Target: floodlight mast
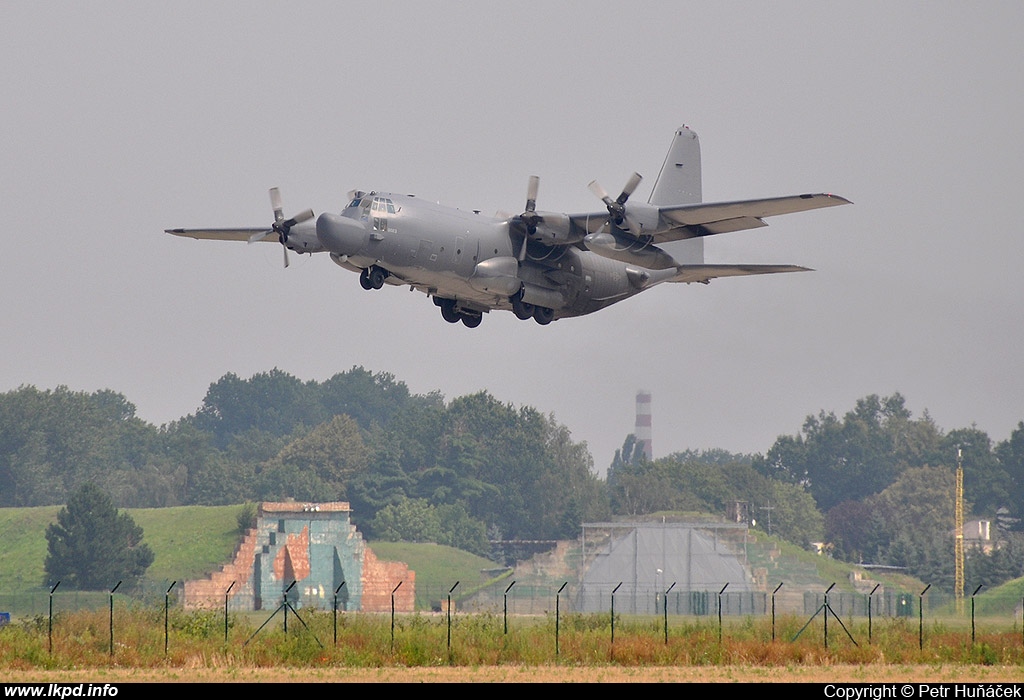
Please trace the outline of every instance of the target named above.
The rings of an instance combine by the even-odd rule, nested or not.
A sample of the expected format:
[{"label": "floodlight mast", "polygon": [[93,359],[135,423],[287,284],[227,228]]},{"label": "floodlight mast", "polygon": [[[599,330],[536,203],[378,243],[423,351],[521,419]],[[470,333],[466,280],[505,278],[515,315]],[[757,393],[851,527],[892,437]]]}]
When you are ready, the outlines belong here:
[{"label": "floodlight mast", "polygon": [[964,552],[963,485],[962,448],[958,447],[957,452],[957,461],[955,495],[955,598],[957,615],[962,615],[964,611],[964,592],[965,582],[964,578],[965,558]]}]

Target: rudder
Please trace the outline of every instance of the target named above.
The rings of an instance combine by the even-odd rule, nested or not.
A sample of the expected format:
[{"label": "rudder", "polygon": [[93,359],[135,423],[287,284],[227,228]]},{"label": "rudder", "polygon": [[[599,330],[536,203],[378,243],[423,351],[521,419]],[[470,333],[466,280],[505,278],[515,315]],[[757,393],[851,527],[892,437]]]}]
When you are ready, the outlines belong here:
[{"label": "rudder", "polygon": [[[648,201],[651,205],[662,206],[685,204],[694,204],[702,202],[702,183],[700,146],[697,134],[684,124],[676,130],[674,137]],[[689,264],[702,264],[704,261],[702,237],[662,245],[680,263]]]}]

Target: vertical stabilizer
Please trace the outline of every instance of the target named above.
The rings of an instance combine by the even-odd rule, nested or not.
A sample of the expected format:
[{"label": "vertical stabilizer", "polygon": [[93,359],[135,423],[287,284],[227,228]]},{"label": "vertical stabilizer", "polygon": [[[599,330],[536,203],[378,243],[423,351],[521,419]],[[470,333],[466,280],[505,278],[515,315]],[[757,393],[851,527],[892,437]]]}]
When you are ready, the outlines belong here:
[{"label": "vertical stabilizer", "polygon": [[[697,134],[684,124],[676,130],[674,137],[648,202],[653,205],[660,206],[683,204],[694,204],[702,202],[702,183],[700,145]],[[702,237],[663,245],[663,247],[681,263],[688,264],[702,264],[704,261]]]}]

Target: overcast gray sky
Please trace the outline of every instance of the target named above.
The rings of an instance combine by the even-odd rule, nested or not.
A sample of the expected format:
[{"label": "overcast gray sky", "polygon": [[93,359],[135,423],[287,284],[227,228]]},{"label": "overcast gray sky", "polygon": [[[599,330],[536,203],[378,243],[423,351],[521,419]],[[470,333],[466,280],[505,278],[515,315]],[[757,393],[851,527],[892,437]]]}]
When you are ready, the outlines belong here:
[{"label": "overcast gray sky", "polygon": [[[999,442],[1024,418],[1024,372],[1021,361],[1024,239],[1018,206],[1024,175],[1024,3],[620,2],[32,2],[5,0],[0,6],[0,194],[5,214],[0,276],[0,392],[23,386],[121,391],[153,423],[162,424],[196,411],[210,383],[230,371],[245,377],[278,367],[305,380],[322,380],[354,366],[392,373],[418,394],[438,390],[449,399],[485,388],[497,399],[550,413],[589,446],[601,473],[633,426],[635,391],[651,390],[655,456],[690,448],[762,453],[821,409],[843,414],[865,395],[901,392],[917,417],[926,410],[944,431],[974,424]],[[833,191],[854,201],[850,206],[773,218],[768,228],[708,239],[706,261],[801,264],[816,272],[718,280],[708,286],[664,285],[593,315],[542,326],[492,312],[476,330],[445,323],[427,296],[396,287],[370,294],[325,256],[295,256],[285,271],[278,247],[180,239],[163,233],[165,227],[260,226],[272,220],[267,189],[280,186],[287,212],[339,210],[350,188],[402,191],[466,209],[520,211],[530,174],[540,175],[540,209],[574,212],[602,209],[586,186],[595,177],[612,190],[636,170],[647,177],[634,197],[646,199],[676,127],[686,122],[701,136],[705,201]]]}]

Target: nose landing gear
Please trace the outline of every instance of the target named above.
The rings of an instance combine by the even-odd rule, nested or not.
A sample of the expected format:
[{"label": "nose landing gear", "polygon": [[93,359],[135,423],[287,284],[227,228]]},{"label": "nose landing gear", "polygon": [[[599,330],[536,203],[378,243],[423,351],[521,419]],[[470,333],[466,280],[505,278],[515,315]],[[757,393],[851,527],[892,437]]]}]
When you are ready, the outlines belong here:
[{"label": "nose landing gear", "polygon": [[367,290],[376,289],[381,289],[385,282],[385,280],[389,275],[388,271],[375,265],[368,268],[364,268],[360,274],[360,283],[363,288]]}]

